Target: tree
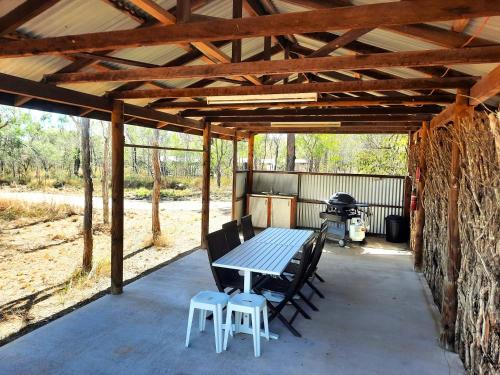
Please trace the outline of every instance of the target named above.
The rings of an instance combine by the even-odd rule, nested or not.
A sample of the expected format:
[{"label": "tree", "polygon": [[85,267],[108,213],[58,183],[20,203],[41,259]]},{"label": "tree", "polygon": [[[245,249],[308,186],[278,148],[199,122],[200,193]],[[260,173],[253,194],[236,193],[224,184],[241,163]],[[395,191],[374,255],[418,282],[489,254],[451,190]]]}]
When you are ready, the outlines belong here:
[{"label": "tree", "polygon": [[101,121],[102,130],[104,143],[103,146],[102,176],[101,177],[102,190],[103,210],[103,223],[108,226],[109,222],[109,160],[109,147],[111,135],[111,126],[107,123]]},{"label": "tree", "polygon": [[287,134],[287,149],[286,166],[286,170],[289,171],[294,171],[295,169],[295,135],[294,133],[291,133]]},{"label": "tree", "polygon": [[395,134],[393,135],[362,135],[361,140],[363,147],[357,154],[356,158],[356,162],[358,170],[363,173],[374,174],[403,175],[407,173],[406,152],[408,141],[407,135]]},{"label": "tree", "polygon": [[214,168],[216,176],[216,180],[218,188],[222,187],[221,186],[221,178],[224,170],[229,170],[231,158],[231,151],[228,142],[220,139],[213,139],[213,143],[212,164]]},{"label": "tree", "polygon": [[[161,236],[161,232],[159,212],[160,195],[161,183],[161,173],[160,166],[159,149],[155,147],[152,151],[152,157],[153,175],[154,181],[153,185],[152,202],[152,231],[153,243],[157,243]],[[152,144],[152,146],[157,147],[159,146],[159,130],[155,128]]]},{"label": "tree", "polygon": [[84,183],[84,210],[83,233],[84,247],[82,267],[83,272],[90,272],[92,265],[93,242],[92,229],[92,198],[93,188],[91,168],[90,139],[90,120],[87,118],[80,118],[80,120],[75,120],[75,124],[79,122],[81,130],[81,138],[82,172]]}]

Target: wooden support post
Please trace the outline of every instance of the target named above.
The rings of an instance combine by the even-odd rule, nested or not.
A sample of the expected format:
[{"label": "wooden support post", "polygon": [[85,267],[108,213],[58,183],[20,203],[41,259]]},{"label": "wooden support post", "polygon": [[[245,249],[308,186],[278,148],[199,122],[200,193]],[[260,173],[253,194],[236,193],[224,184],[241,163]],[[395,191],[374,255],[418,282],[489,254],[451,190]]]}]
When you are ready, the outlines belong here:
[{"label": "wooden support post", "polygon": [[177,23],[186,23],[190,21],[191,15],[191,0],[177,0],[176,13]]},{"label": "wooden support post", "polygon": [[[447,261],[443,284],[443,296],[441,316],[442,330],[440,337],[441,343],[444,347],[450,350],[455,350],[455,325],[457,313],[457,282],[460,270],[461,256],[459,227],[458,214],[458,206],[460,171],[460,151],[457,142],[452,143],[449,187],[450,187],[448,199],[448,252]],[[469,107],[468,103],[469,91],[463,90],[457,90],[457,94],[454,111],[454,121],[453,126],[457,127],[461,126],[461,122],[468,114]]]},{"label": "wooden support post", "polygon": [[124,135],[123,112],[123,101],[114,101],[111,118],[112,136],[112,213],[111,236],[111,292],[114,294],[121,294],[123,287],[123,240],[124,204],[123,200],[124,192]]},{"label": "wooden support post", "polygon": [[247,195],[252,193],[253,180],[254,158],[254,136],[256,136],[252,133],[253,134],[249,134],[248,141],[248,148],[247,167],[248,171],[247,178],[247,187],[246,191]]},{"label": "wooden support post", "polygon": [[408,172],[405,178],[404,183],[404,195],[403,200],[404,216],[410,221],[410,215],[411,193],[412,188],[411,175],[410,154],[413,146],[413,142],[412,138],[413,136],[413,132],[409,130],[408,135],[407,158],[407,170]]},{"label": "wooden support post", "polygon": [[424,121],[420,131],[419,158],[418,165],[420,168],[420,179],[417,185],[417,207],[415,220],[414,237],[413,245],[414,261],[414,267],[415,271],[420,272],[422,271],[423,257],[423,231],[425,223],[425,212],[423,204],[424,192],[425,184],[426,162],[425,146],[426,146],[428,135],[428,124]]},{"label": "wooden support post", "polygon": [[236,191],[237,177],[238,145],[238,140],[235,136],[233,139],[233,152],[232,173],[233,178],[232,181],[232,220],[236,220]]},{"label": "wooden support post", "polygon": [[211,137],[210,124],[209,122],[205,122],[203,130],[203,160],[202,183],[202,194],[201,227],[201,247],[206,249],[207,247],[206,238],[209,231],[209,212],[210,190],[210,155]]},{"label": "wooden support post", "polygon": [[[242,46],[242,40],[240,39],[234,39],[232,42],[232,55],[231,62],[234,63],[241,62]],[[242,16],[242,0],[233,0],[233,17],[234,19],[241,18]]]}]

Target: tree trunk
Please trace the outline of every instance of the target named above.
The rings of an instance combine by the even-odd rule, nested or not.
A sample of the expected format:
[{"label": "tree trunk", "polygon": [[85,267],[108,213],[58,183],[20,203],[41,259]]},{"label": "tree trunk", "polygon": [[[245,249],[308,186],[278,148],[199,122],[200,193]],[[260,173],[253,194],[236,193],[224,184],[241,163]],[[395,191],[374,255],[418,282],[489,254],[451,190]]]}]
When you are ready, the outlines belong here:
[{"label": "tree trunk", "polygon": [[84,272],[89,272],[92,267],[93,237],[92,236],[92,200],[93,186],[91,173],[90,158],[90,122],[88,118],[81,118],[81,145],[82,171],[84,182],[84,210],[83,233],[84,247],[82,267]]},{"label": "tree trunk", "polygon": [[107,127],[103,128],[104,144],[103,156],[102,177],[101,184],[102,182],[102,188],[103,210],[103,223],[108,226],[109,222],[109,164],[109,148],[111,132],[111,126],[107,125]]},{"label": "tree trunk", "polygon": [[287,134],[287,149],[286,166],[286,170],[289,171],[294,171],[295,169],[295,134],[291,133]]},{"label": "tree trunk", "polygon": [[[152,154],[153,175],[154,181],[153,185],[152,202],[152,231],[153,243],[157,242],[161,235],[160,221],[159,212],[160,192],[161,184],[161,176],[159,154],[159,149],[153,149]],[[158,146],[159,142],[159,131],[160,130],[156,129],[154,135],[153,146]]]}]

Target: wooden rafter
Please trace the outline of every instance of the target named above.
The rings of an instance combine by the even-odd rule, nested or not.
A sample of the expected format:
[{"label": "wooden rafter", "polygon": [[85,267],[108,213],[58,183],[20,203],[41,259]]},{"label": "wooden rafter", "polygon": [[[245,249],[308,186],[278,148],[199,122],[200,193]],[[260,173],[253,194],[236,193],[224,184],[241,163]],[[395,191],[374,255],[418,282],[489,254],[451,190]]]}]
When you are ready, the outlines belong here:
[{"label": "wooden rafter", "polygon": [[[496,44],[494,42],[479,38],[475,38],[470,42],[470,36],[461,32],[446,30],[435,26],[424,24],[418,22],[428,22],[423,20],[408,23],[404,25],[389,25],[381,28],[406,36],[419,39],[428,42],[444,47],[451,48],[459,48],[469,41],[469,46],[483,46]],[[328,9],[328,8],[352,6],[352,1],[348,0],[329,0],[325,1],[319,0],[285,0],[288,2],[300,5],[310,9]],[[469,17],[460,17],[457,12],[455,19],[465,19]]]},{"label": "wooden rafter", "polygon": [[357,98],[338,98],[313,102],[287,102],[265,103],[242,103],[209,105],[205,102],[199,101],[169,102],[159,101],[151,104],[150,107],[159,109],[178,110],[192,109],[211,110],[227,109],[272,108],[290,108],[313,107],[353,107],[376,106],[419,106],[429,104],[438,104],[442,105],[454,102],[454,95],[411,96],[400,96],[394,97],[383,97]]},{"label": "wooden rafter", "polygon": [[29,41],[16,41],[5,43],[0,47],[0,57],[18,57],[39,54],[51,54],[72,53],[84,51],[94,51],[151,45],[214,41],[271,35],[282,35],[292,33],[305,33],[317,31],[400,25],[421,22],[445,21],[460,18],[470,18],[500,15],[500,1],[479,0],[472,2],[468,0],[444,0],[439,2],[432,0],[417,0],[325,9],[260,17],[236,19],[144,28],[139,32],[125,30],[55,37]]},{"label": "wooden rafter", "polygon": [[[151,0],[128,0],[155,18],[164,25],[175,25],[177,21],[176,17],[163,8],[155,2]],[[221,63],[227,63],[231,62],[231,58],[213,44],[209,42],[192,42],[192,45],[207,57]],[[248,76],[246,78],[249,82],[259,85],[262,83],[255,77]],[[187,10],[187,7],[183,8]]]},{"label": "wooden rafter", "polygon": [[[469,101],[469,106],[476,106],[494,96],[500,92],[500,65],[499,65],[483,77],[474,85],[470,88]],[[433,127],[446,123],[452,120],[455,113],[456,104],[454,103],[449,105],[441,112],[432,119],[430,126]]]},{"label": "wooden rafter", "polygon": [[477,79],[476,77],[454,78],[431,78],[409,79],[369,80],[346,82],[337,82],[279,85],[252,86],[216,87],[191,88],[136,90],[113,93],[113,97],[122,99],[145,98],[170,98],[193,97],[219,96],[230,95],[252,95],[314,92],[321,93],[334,93],[368,91],[406,90],[419,89],[470,87]]},{"label": "wooden rafter", "polygon": [[360,56],[320,57],[305,59],[298,59],[220,64],[208,66],[201,65],[138,69],[128,70],[117,70],[106,72],[85,72],[48,75],[45,80],[52,83],[72,83],[110,81],[138,81],[180,78],[205,78],[222,77],[255,74],[284,74],[341,70],[352,70],[391,67],[407,67],[464,64],[488,63],[500,61],[500,46],[491,46],[489,47],[477,47],[458,49],[452,49],[400,52],[391,52]]}]

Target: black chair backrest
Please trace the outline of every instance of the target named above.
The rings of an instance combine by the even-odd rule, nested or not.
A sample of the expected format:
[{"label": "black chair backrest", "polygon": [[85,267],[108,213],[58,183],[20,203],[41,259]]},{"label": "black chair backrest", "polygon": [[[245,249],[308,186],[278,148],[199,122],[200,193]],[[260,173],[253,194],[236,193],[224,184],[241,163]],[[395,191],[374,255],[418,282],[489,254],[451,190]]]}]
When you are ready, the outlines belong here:
[{"label": "black chair backrest", "polygon": [[246,241],[255,236],[255,234],[252,222],[252,216],[250,215],[246,215],[248,216],[243,216],[241,219],[241,224],[244,240]]},{"label": "black chair backrest", "polygon": [[312,251],[310,262],[306,274],[306,278],[310,278],[316,269],[322,254],[326,239],[327,227],[322,227],[322,228],[316,240],[316,242]]},{"label": "black chair backrest", "polygon": [[307,275],[308,268],[311,261],[311,254],[314,243],[312,240],[305,245],[303,249],[301,259],[297,271],[294,276],[293,280],[291,281],[290,286],[286,293],[285,292],[286,296],[290,298],[294,296],[302,287],[306,279]]},{"label": "black chair backrest", "polygon": [[241,244],[237,222],[237,220],[235,220],[226,223],[222,225],[223,230],[225,231],[226,237],[229,247],[231,250]]},{"label": "black chair backrest", "polygon": [[208,247],[207,251],[211,269],[217,286],[219,291],[223,292],[228,283],[240,277],[237,270],[233,270],[219,267],[212,266],[212,263],[226,254],[231,250],[229,247],[226,237],[225,231],[223,229],[207,234],[207,240]]}]

